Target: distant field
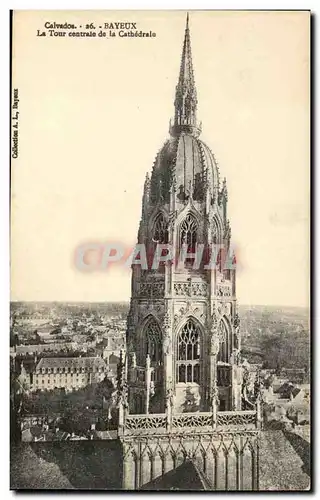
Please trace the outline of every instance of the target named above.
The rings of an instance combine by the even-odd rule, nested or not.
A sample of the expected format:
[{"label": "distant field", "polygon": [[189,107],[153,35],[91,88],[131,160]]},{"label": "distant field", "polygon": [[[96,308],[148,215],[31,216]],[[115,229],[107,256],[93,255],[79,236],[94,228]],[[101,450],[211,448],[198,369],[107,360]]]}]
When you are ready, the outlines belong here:
[{"label": "distant field", "polygon": [[[239,305],[239,313],[241,321],[242,343],[243,355],[251,362],[263,362],[268,368],[287,367],[300,367],[308,370],[310,353],[310,336],[309,313],[308,308],[252,305]],[[58,320],[63,318],[87,314],[97,316],[119,316],[122,320],[126,318],[129,308],[129,302],[99,302],[95,303],[81,302],[11,302],[11,315],[19,318],[28,317],[54,317]]]}]

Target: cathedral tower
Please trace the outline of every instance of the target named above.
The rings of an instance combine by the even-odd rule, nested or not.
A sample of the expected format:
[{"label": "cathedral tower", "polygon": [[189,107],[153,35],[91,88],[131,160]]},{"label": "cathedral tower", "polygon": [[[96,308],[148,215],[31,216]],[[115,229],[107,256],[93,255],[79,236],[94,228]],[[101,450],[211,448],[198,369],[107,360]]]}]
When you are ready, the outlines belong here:
[{"label": "cathedral tower", "polygon": [[[169,128],[170,136],[156,156],[151,175],[146,177],[143,195],[141,220],[138,235],[140,254],[146,251],[147,265],[137,262],[132,265],[132,293],[127,330],[127,346],[119,368],[119,432],[124,448],[124,487],[137,488],[179,465],[178,456],[201,459],[200,469],[206,470],[213,489],[219,489],[216,469],[204,458],[205,450],[210,448],[211,462],[218,451],[230,449],[237,464],[237,453],[250,442],[251,471],[255,471],[255,449],[250,440],[257,433],[258,423],[256,409],[244,407],[242,395],[242,369],[240,361],[240,336],[236,297],[236,269],[230,246],[230,226],[227,214],[228,198],[226,180],[221,180],[218,165],[209,147],[200,139],[201,127],[197,118],[197,97],[192,60],[189,21],[187,16],[180,69],[174,102],[175,114]],[[218,433],[219,419],[222,427],[227,426],[229,434],[227,444],[222,446],[222,434]],[[249,432],[245,439],[235,433],[235,425],[228,428],[229,423],[240,423],[244,432]],[[233,480],[235,489],[242,489],[238,464]],[[184,436],[183,452],[172,444],[182,432]],[[249,489],[258,487],[256,473],[251,472]],[[199,446],[192,441],[194,433],[199,437]],[[165,461],[166,452],[170,458],[170,465]],[[222,484],[229,483],[225,475]]]},{"label": "cathedral tower", "polygon": [[[205,411],[209,409],[212,391],[218,389],[221,410],[241,409],[240,390],[238,371],[240,340],[236,300],[235,270],[230,257],[230,226],[227,217],[227,189],[225,180],[221,181],[218,166],[213,154],[207,145],[199,139],[201,129],[197,121],[197,98],[192,61],[189,25],[187,18],[179,77],[174,101],[175,111],[174,121],[170,128],[170,137],[157,155],[150,180],[146,178],[143,199],[142,217],[137,242],[145,246],[148,257],[148,270],[138,264],[133,266],[131,307],[128,322],[128,355],[130,411],[134,413],[157,412],[164,410],[166,392],[172,389],[174,396],[174,410],[181,411],[189,409]],[[174,261],[152,266],[160,244],[171,246],[177,257]],[[138,378],[139,367],[144,368],[152,384],[148,394]],[[186,249],[187,253],[185,261],[179,265],[178,259]],[[199,263],[194,256],[197,249]],[[224,257],[219,264],[219,255]]]}]

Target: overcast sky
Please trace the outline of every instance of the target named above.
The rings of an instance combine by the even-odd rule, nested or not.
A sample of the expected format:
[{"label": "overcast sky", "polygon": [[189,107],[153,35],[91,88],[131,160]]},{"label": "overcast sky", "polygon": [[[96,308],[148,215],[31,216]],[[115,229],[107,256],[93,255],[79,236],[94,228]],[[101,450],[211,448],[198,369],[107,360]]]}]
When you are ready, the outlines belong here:
[{"label": "overcast sky", "polygon": [[[146,172],[151,170],[156,154],[168,136],[169,119],[173,116],[174,91],[178,76],[185,24],[185,12],[15,12],[13,50],[13,86],[19,90],[19,158],[12,161],[12,300],[81,300],[96,301],[130,300],[130,270],[117,267],[108,272],[84,273],[74,267],[74,251],[80,243],[92,241],[118,241],[130,245],[135,243],[141,211],[142,188]],[[190,13],[191,42],[199,105],[198,116],[202,123],[202,138],[213,151],[220,166],[221,175],[227,177],[232,238],[237,250],[240,267],[237,278],[238,303],[304,306],[308,304],[309,268],[309,14],[296,12],[199,12]],[[121,21],[136,22],[138,30],[157,33],[153,38],[110,38],[36,37],[46,21],[82,25],[93,22],[98,26],[106,22]]]}]

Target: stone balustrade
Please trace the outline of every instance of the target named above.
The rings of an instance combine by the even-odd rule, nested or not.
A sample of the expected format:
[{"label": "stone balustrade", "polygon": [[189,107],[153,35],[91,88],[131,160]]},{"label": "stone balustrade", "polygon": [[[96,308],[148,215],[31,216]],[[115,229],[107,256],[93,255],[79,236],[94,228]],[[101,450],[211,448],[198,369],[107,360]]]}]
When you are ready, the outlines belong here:
[{"label": "stone balustrade", "polygon": [[161,434],[169,432],[174,434],[183,431],[189,432],[218,431],[251,430],[260,429],[260,423],[256,410],[248,411],[221,411],[216,413],[216,416],[211,412],[176,413],[169,417],[166,413],[160,414],[156,414],[126,415],[124,423],[124,434]]}]

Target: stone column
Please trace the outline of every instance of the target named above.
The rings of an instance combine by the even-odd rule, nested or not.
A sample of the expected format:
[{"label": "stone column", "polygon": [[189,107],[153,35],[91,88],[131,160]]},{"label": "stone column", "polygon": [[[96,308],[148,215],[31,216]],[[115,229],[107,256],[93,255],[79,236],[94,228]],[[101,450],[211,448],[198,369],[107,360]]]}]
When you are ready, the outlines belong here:
[{"label": "stone column", "polygon": [[147,355],[146,360],[146,400],[145,404],[146,410],[146,414],[150,413],[149,412],[150,391],[151,378],[150,361],[150,357],[151,356]]},{"label": "stone column", "polygon": [[256,425],[258,429],[261,429],[262,425],[262,420],[261,401],[261,393],[259,392],[257,397],[256,404]]},{"label": "stone column", "polygon": [[123,443],[123,457],[122,480],[122,489],[127,490],[134,490],[135,488],[135,476],[134,478],[135,470],[135,466],[133,458],[131,453],[130,452],[127,444]]},{"label": "stone column", "polygon": [[214,313],[211,319],[210,330],[209,358],[209,365],[210,369],[209,380],[209,392],[211,403],[212,406],[212,394],[217,391],[217,366],[216,359],[219,348],[219,341],[217,329],[217,323],[215,313]]},{"label": "stone column", "polygon": [[211,406],[212,416],[212,422],[214,431],[217,427],[217,414],[219,406],[219,402],[218,389],[216,383],[211,387],[211,392],[210,396],[211,402],[210,401]]},{"label": "stone column", "polygon": [[123,434],[125,421],[124,420],[124,409],[122,401],[121,400],[118,406],[118,430],[119,434]]},{"label": "stone column", "polygon": [[163,322],[163,348],[164,370],[164,379],[163,383],[164,393],[164,398],[167,393],[169,386],[172,387],[169,382],[170,380],[172,381],[172,332],[171,309],[172,305],[171,301],[167,300],[166,303],[166,309]]},{"label": "stone column", "polygon": [[232,406],[231,409],[233,410],[237,410],[242,408],[240,407],[239,406],[239,376],[238,371],[239,373],[239,367],[237,363],[237,351],[234,349],[232,353],[230,358],[231,368],[231,396],[232,400],[231,402]]},{"label": "stone column", "polygon": [[166,407],[167,427],[167,432],[171,433],[172,423],[172,412],[174,404],[173,386],[171,377],[167,382],[166,403]]}]

